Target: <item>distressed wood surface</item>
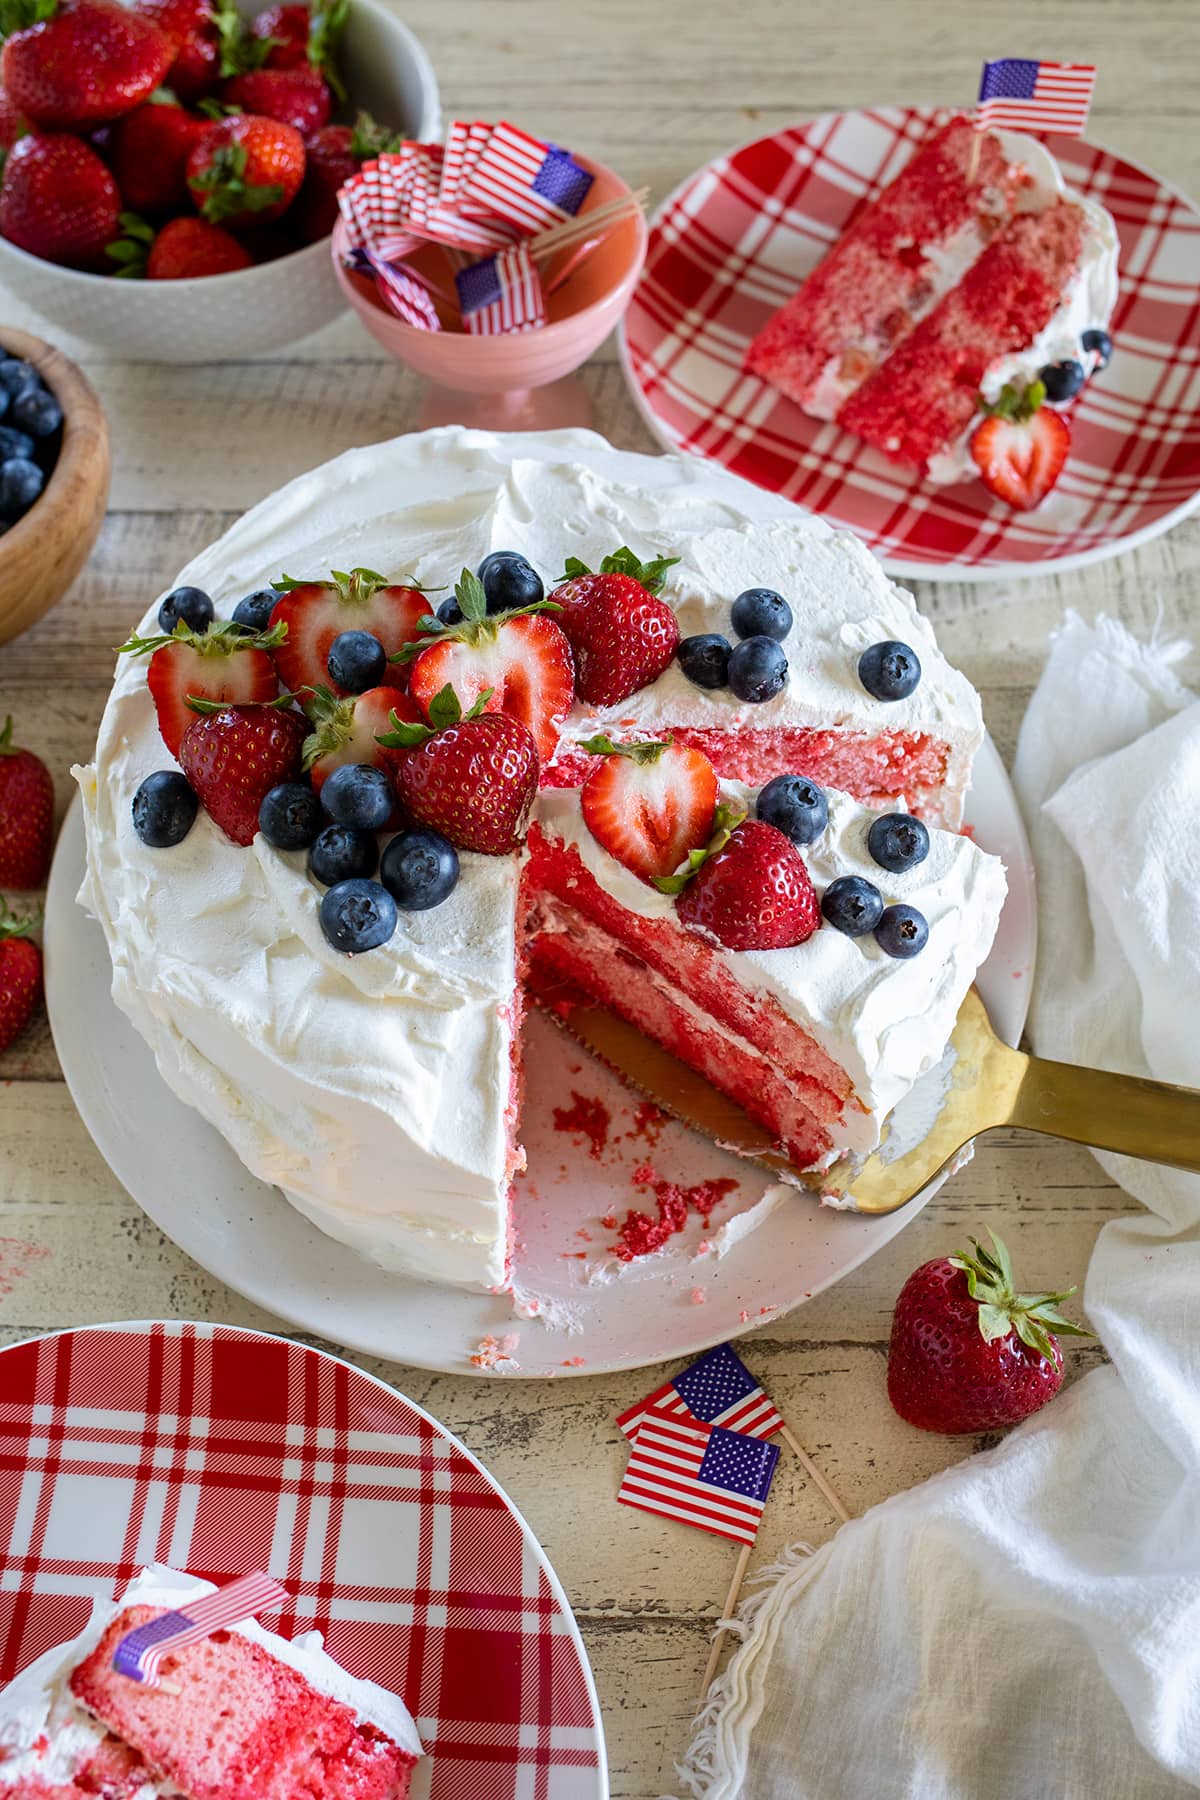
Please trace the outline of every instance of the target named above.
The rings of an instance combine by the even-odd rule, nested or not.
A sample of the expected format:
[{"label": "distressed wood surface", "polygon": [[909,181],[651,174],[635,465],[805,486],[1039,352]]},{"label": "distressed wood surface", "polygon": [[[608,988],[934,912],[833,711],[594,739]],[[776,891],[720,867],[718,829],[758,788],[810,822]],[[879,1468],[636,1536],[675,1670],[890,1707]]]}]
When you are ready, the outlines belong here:
[{"label": "distressed wood surface", "polygon": [[[439,68],[447,114],[506,115],[611,162],[660,196],[719,149],[808,112],[889,101],[960,103],[972,95],[982,54],[1003,51],[1094,60],[1101,69],[1091,135],[1190,190],[1200,188],[1193,0],[1065,0],[1048,21],[1039,0],[982,0],[953,10],[938,0],[866,0],[850,12],[756,0],[735,9],[711,0],[611,0],[602,10],[539,0],[461,0],[453,7],[415,0],[405,8]],[[112,359],[56,335],[36,317],[0,300],[0,318],[53,337],[82,361],[108,412],[115,455],[110,513],[89,564],[65,600],[30,632],[0,650],[0,714],[17,713],[21,737],[47,758],[65,806],[70,763],[88,757],[111,677],[112,651],[152,595],[247,506],[317,461],[413,427],[420,401],[415,381],[347,319],[273,356],[186,370]],[[577,1609],[604,1703],[614,1797],[650,1800],[670,1786],[733,1552],[726,1544],[613,1505],[623,1447],[612,1418],[650,1384],[646,1374],[498,1385],[356,1358],[434,1412],[487,1462],[538,1531]],[[904,1427],[888,1408],[882,1377],[893,1298],[912,1266],[991,1223],[1003,1229],[1029,1282],[1045,1288],[1080,1281],[1098,1228],[1131,1204],[1084,1151],[1012,1131],[995,1135],[898,1239],[833,1290],[748,1340],[747,1357],[855,1512],[986,1446],[986,1440],[937,1439]],[[74,1110],[42,1019],[0,1061],[0,1343],[71,1323],[150,1314],[285,1328],[204,1273],[165,1240],[108,1172]],[[1007,760],[1052,630],[1066,608],[1116,614],[1139,633],[1187,634],[1200,614],[1200,522],[1089,571],[1012,583],[919,585],[944,647],[982,690],[989,727]],[[785,1453],[755,1560],[769,1560],[789,1540],[822,1543],[833,1527],[826,1508]],[[629,399],[610,342],[584,372],[599,428],[619,447],[654,448]],[[1101,1354],[1088,1345],[1068,1351],[1073,1375]],[[1196,680],[1200,664],[1193,653],[1181,671]]]}]

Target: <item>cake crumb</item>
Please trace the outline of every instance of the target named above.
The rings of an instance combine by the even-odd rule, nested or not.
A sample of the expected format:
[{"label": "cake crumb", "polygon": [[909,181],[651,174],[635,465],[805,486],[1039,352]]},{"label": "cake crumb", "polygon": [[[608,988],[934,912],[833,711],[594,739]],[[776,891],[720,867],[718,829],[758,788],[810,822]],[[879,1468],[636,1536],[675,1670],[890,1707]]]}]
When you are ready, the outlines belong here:
[{"label": "cake crumb", "polygon": [[514,1368],[520,1367],[512,1353],[519,1343],[519,1333],[508,1333],[501,1337],[489,1334],[481,1340],[476,1351],[470,1355],[469,1360],[472,1366],[488,1370],[507,1364]]},{"label": "cake crumb", "polygon": [[576,1356],[571,1358],[562,1360],[561,1366],[571,1368],[576,1368],[586,1366],[586,1359],[581,1356]]},{"label": "cake crumb", "polygon": [[584,1095],[572,1089],[570,1097],[573,1104],[569,1107],[555,1107],[552,1114],[555,1130],[576,1135],[587,1142],[590,1156],[598,1161],[607,1145],[611,1116],[607,1107],[600,1099]]},{"label": "cake crumb", "polygon": [[629,1211],[620,1226],[612,1251],[620,1261],[628,1262],[658,1250],[674,1235],[683,1230],[692,1211],[707,1221],[718,1202],[740,1186],[732,1176],[712,1179],[688,1187],[660,1178],[651,1164],[645,1163],[634,1170],[633,1179],[636,1185],[653,1190],[657,1208],[657,1218],[637,1209]]},{"label": "cake crumb", "polygon": [[705,1291],[701,1288],[694,1288],[691,1292],[689,1298],[690,1303],[694,1305],[700,1305],[706,1303],[707,1295]]}]

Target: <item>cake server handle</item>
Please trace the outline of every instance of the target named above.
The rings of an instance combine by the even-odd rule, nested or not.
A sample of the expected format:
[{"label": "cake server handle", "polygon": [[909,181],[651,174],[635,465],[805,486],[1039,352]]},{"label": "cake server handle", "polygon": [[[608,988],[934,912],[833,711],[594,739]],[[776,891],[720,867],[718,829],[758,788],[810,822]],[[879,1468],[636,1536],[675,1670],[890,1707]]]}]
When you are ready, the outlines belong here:
[{"label": "cake server handle", "polygon": [[1200,1091],[1136,1076],[1086,1068],[1030,1056],[1015,1095],[1008,1123],[1100,1149],[1200,1173]]}]

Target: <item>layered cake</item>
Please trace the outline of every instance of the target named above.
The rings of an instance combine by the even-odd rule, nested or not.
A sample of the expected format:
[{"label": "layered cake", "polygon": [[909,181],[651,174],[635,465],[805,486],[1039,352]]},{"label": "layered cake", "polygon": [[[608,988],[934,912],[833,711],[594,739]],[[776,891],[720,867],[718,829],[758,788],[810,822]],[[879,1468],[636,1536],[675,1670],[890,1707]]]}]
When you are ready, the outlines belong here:
[{"label": "layered cake", "polygon": [[318,1631],[288,1641],[248,1619],[164,1656],[159,1685],[145,1686],[113,1668],[114,1651],[127,1633],[214,1590],[210,1584],[159,1565],[141,1572],[118,1603],[94,1602],[91,1620],[75,1640],[45,1652],[0,1694],[0,1800],[149,1800],[161,1794],[199,1800],[404,1800],[421,1748],[411,1717],[395,1693],[348,1674],[325,1653]]},{"label": "layered cake", "polygon": [[[800,1169],[871,1147],[892,1104],[941,1053],[959,1002],[990,942],[1003,889],[1000,867],[955,832],[982,728],[977,695],[939,652],[928,624],[858,543],[727,477],[670,459],[620,456],[588,432],[505,438],[451,429],[354,452],[275,494],[186,570],[183,584],[152,609],[122,658],[91,767],[79,770],[89,857],[82,899],[102,925],[113,960],[113,995],[151,1047],[167,1084],[222,1132],[248,1167],[330,1234],[385,1265],[438,1281],[497,1287],[508,1278],[510,1177],[520,1166],[520,1030],[526,978],[604,944],[614,978],[604,997],[710,1074],[728,1050],[727,1087],[770,1123]],[[803,903],[747,946],[713,936],[699,903],[744,851],[782,855]],[[781,833],[764,792],[781,773],[799,783],[826,821],[807,837]],[[641,836],[630,846],[599,824],[599,799],[625,782]],[[880,814],[919,857],[906,865],[871,854],[870,832]],[[748,917],[776,877],[768,856]],[[648,971],[642,1009],[629,1002],[638,968]],[[908,905],[919,942],[898,935]]]},{"label": "layered cake", "polygon": [[752,342],[747,365],[815,417],[837,422],[893,458],[920,468],[930,480],[945,484],[988,471],[971,449],[974,429],[987,409],[1002,406],[1006,418],[1036,381],[1049,411],[1037,431],[1070,442],[1066,422],[1052,410],[1071,401],[1112,352],[1107,330],[1117,296],[1117,232],[1106,209],[1067,188],[1051,155],[1036,140],[1015,132],[976,132],[970,120],[959,115],[933,133],[888,187],[858,213],[840,239]]}]

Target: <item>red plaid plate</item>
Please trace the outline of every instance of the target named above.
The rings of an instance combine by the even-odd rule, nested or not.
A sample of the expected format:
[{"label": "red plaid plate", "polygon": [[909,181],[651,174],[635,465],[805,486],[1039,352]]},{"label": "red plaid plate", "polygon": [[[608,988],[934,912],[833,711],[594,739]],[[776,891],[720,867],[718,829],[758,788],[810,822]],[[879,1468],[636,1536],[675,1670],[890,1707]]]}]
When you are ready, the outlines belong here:
[{"label": "red plaid plate", "polygon": [[0,1351],[0,1684],[82,1628],[92,1595],[115,1597],[140,1567],[157,1559],[219,1583],[260,1568],[287,1585],[293,1605],[261,1622],[286,1636],[320,1628],[331,1654],[350,1671],[402,1692],[427,1751],[413,1785],[414,1800],[605,1800],[608,1790],[600,1713],[582,1642],[558,1580],[525,1523],[484,1470],[442,1426],[392,1389],[334,1357],[276,1337],[219,1326],[147,1322],[70,1330]]},{"label": "red plaid plate", "polygon": [[627,378],[651,428],[667,447],[702,456],[857,533],[896,573],[921,577],[1016,575],[1100,560],[1164,531],[1200,503],[1200,217],[1191,202],[1148,172],[1075,138],[1047,138],[1068,184],[1100,201],[1113,214],[1120,235],[1120,295],[1111,327],[1117,353],[1072,411],[1073,453],[1055,490],[1035,513],[1012,512],[977,483],[939,489],[838,428],[812,419],[742,366],[750,340],[864,205],[892,179],[945,110],[889,108],[830,115],[762,137],[721,157],[688,180],[662,207],[653,224],[645,266],[622,327],[621,344]]}]

